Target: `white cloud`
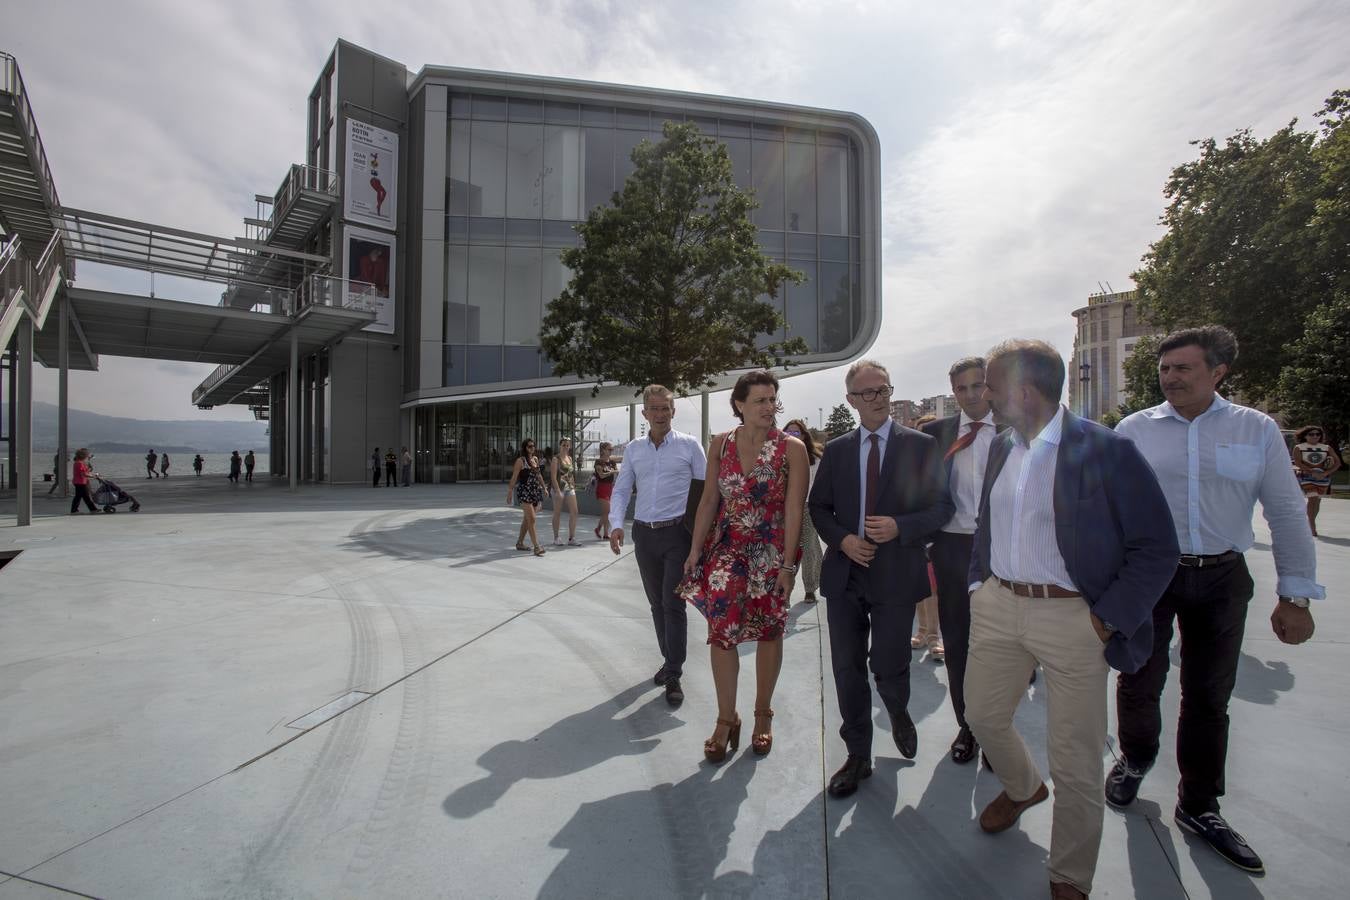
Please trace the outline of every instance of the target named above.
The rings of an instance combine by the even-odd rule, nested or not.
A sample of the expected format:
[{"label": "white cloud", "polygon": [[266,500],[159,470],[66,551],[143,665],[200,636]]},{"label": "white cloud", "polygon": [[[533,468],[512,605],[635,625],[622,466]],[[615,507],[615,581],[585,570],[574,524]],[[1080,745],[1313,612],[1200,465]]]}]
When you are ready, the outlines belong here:
[{"label": "white cloud", "polygon": [[[603,80],[853,110],[873,121],[883,141],[885,323],[874,353],[889,362],[902,397],[943,391],[948,361],[1014,333],[1047,337],[1067,353],[1073,340],[1071,312],[1101,280],[1122,289],[1156,231],[1163,182],[1172,166],[1195,155],[1187,141],[1251,126],[1263,135],[1298,115],[1307,122],[1330,90],[1346,86],[1342,36],[1350,17],[1345,4],[1235,0],[1216,2],[991,0],[969,3],[690,0],[685,3],[500,0],[490,3],[86,3],[10,1],[5,12],[5,46],[19,58],[65,204],[212,233],[239,234],[255,193],[269,193],[303,152],[305,101],[338,35],[417,69],[436,64]],[[189,393],[200,377],[154,371],[154,363],[110,362],[89,384],[90,396],[124,414],[190,417]],[[809,413],[842,400],[839,372],[793,378],[783,385],[790,410]],[[721,395],[714,401],[713,427],[730,424]],[[627,430],[625,413],[606,414],[613,436]],[[41,374],[38,393],[54,394],[54,374]],[[697,407],[691,404],[683,425],[696,427]],[[242,409],[203,415],[249,415]]]}]

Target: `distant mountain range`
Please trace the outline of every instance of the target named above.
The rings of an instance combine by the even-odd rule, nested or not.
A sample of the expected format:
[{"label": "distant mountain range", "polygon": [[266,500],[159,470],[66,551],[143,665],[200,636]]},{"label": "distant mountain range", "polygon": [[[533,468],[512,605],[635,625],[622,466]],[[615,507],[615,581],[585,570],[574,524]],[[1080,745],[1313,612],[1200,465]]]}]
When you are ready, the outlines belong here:
[{"label": "distant mountain range", "polygon": [[[143,452],[149,448],[173,452],[227,452],[241,448],[267,448],[267,421],[148,420],[108,416],[72,408],[68,412],[69,441],[72,448],[86,446],[106,452]],[[33,405],[34,419],[33,448],[38,449],[54,449],[58,442],[58,407],[54,404],[34,401]],[[7,410],[0,410],[0,415],[9,415]]]}]

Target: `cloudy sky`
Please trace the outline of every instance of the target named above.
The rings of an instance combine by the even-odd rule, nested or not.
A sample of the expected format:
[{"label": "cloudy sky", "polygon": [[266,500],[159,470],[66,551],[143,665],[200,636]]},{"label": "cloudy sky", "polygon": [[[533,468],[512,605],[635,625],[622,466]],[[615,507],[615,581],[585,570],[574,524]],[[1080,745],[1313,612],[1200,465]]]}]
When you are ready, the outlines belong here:
[{"label": "cloudy sky", "polygon": [[[336,38],[342,37],[417,69],[438,64],[628,83],[855,111],[874,123],[883,147],[883,327],[872,354],[888,363],[900,398],[945,393],[948,362],[1012,335],[1042,337],[1070,352],[1074,309],[1103,284],[1121,290],[1158,229],[1162,186],[1171,167],[1195,156],[1189,141],[1251,127],[1262,137],[1297,116],[1306,126],[1331,90],[1350,85],[1345,49],[1350,3],[1300,0],[1096,0],[971,0],[959,3],[885,2],[558,0],[399,2],[88,2],[6,0],[0,46],[19,58],[63,204],[215,234],[239,235],[256,193],[271,193],[289,165],[303,159],[305,100]],[[72,376],[72,406],[143,418],[248,417],[246,409],[197,412],[189,395],[210,366],[106,359],[100,374]],[[791,414],[812,417],[842,399],[841,371],[788,380],[782,394]],[[218,288],[196,292],[157,278],[157,295],[209,300]],[[40,371],[38,399],[55,399],[55,373]],[[713,427],[729,422],[724,394],[714,396]],[[604,417],[612,437],[626,431],[626,414]],[[697,405],[681,406],[684,428],[697,430]],[[119,287],[146,289],[149,277],[123,275]]]}]

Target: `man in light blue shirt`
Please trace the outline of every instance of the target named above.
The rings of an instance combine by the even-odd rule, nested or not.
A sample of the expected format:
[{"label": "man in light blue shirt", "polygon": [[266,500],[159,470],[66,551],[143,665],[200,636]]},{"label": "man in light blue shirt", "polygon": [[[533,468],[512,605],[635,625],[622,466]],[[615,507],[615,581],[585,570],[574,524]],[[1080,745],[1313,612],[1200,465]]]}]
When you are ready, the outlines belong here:
[{"label": "man in light blue shirt", "polygon": [[1170,661],[1169,650],[1175,620],[1182,639],[1181,706],[1176,749],[1181,779],[1175,818],[1178,824],[1205,840],[1230,863],[1250,872],[1264,872],[1261,859],[1219,814],[1219,798],[1223,796],[1229,721],[1227,707],[1235,681],[1248,606],[1255,588],[1242,554],[1253,545],[1252,516],[1258,499],[1271,531],[1279,597],[1270,622],[1278,639],[1293,645],[1310,639],[1315,628],[1309,605],[1326,597],[1315,576],[1315,547],[1286,446],[1275,422],[1263,413],[1229,402],[1215,392],[1237,358],[1237,341],[1229,330],[1217,326],[1181,330],[1165,338],[1159,347],[1158,378],[1167,402],[1126,417],[1116,430],[1134,441],[1155,472],[1168,501],[1181,553],[1176,575],[1154,610],[1154,649],[1150,660],[1137,672],[1118,676],[1118,729],[1122,756],[1106,779],[1106,801],[1119,808],[1131,803],[1159,751],[1161,726],[1159,703]]},{"label": "man in light blue shirt", "polygon": [[617,555],[624,541],[624,523],[630,496],[637,490],[634,512],[635,555],[652,616],[663,663],[653,678],[655,684],[664,686],[667,703],[676,707],[684,700],[680,679],[686,655],[687,627],[685,603],[676,593],[691,543],[691,534],[682,526],[692,480],[704,478],[707,464],[705,452],[697,438],[672,429],[671,424],[675,412],[673,392],[657,383],[644,388],[642,414],[649,424],[647,437],[628,442],[612,494],[610,521],[617,526],[610,530],[610,546]]}]

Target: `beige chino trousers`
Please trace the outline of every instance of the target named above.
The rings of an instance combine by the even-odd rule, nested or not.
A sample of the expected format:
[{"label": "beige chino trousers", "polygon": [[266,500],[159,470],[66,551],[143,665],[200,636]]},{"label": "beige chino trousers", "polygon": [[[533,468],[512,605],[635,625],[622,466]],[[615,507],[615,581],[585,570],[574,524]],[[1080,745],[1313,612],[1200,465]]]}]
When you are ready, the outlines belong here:
[{"label": "beige chino trousers", "polygon": [[1013,726],[1013,717],[1036,663],[1041,665],[1046,693],[1048,758],[1054,798],[1049,867],[1050,881],[1066,882],[1090,894],[1102,835],[1104,811],[1103,758],[1107,728],[1107,666],[1102,643],[1092,625],[1089,608],[1082,598],[1022,598],[991,577],[971,595],[970,651],[964,681],[968,722],[1011,800],[1027,800],[1044,781],[1022,737]]}]

